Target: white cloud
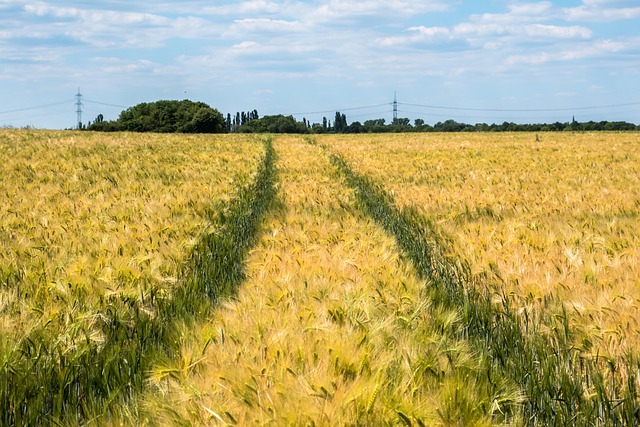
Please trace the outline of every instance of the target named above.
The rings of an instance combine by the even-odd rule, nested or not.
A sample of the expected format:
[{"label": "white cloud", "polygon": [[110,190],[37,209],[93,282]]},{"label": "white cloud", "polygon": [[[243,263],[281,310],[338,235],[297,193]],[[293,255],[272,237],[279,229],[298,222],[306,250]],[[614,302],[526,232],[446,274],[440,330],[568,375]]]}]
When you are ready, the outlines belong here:
[{"label": "white cloud", "polygon": [[508,57],[505,61],[506,65],[527,64],[537,65],[549,62],[559,62],[601,58],[610,54],[619,52],[624,50],[628,47],[623,43],[606,40],[591,43],[578,45],[577,47],[572,47],[566,46],[551,53],[547,52],[541,52],[537,54],[529,55],[513,55]]},{"label": "white cloud", "polygon": [[526,24],[506,25],[494,23],[485,23],[467,22],[456,25],[452,28],[440,27],[428,27],[420,26],[407,28],[407,35],[382,38],[379,43],[383,46],[389,46],[405,44],[457,41],[463,41],[474,44],[480,41],[485,45],[496,45],[499,39],[508,39],[508,44],[515,45],[533,40],[552,42],[556,40],[571,39],[589,39],[594,35],[591,29],[579,26],[561,26],[537,24]]},{"label": "white cloud", "polygon": [[533,24],[507,25],[493,24],[464,23],[454,26],[453,33],[459,37],[490,37],[495,36],[499,37],[506,36],[518,36],[526,38],[547,39],[588,38],[592,36],[592,31],[586,27],[572,26],[568,27],[551,25]]},{"label": "white cloud", "polygon": [[546,52],[542,52],[537,54],[517,55],[512,55],[506,58],[505,63],[507,65],[528,64],[533,65],[537,65],[549,62],[555,59],[552,55]]},{"label": "white cloud", "polygon": [[70,38],[89,45],[100,48],[137,47],[150,48],[162,46],[166,40],[174,38],[199,38],[215,34],[216,26],[202,18],[190,16],[167,17],[157,14],[97,9],[83,9],[76,7],[60,7],[42,3],[24,5],[24,11],[39,18],[26,27],[14,30],[14,37],[53,39],[62,37]]},{"label": "white cloud", "polygon": [[261,14],[275,14],[281,11],[284,6],[277,3],[271,2],[264,0],[254,0],[219,6],[209,6],[202,8],[201,13],[215,15],[239,15],[254,14],[252,15]]},{"label": "white cloud", "polygon": [[280,20],[263,18],[249,18],[247,19],[235,20],[228,31],[224,32],[226,36],[237,34],[241,36],[247,33],[254,32],[299,32],[305,29],[304,25],[299,22],[293,21]]},{"label": "white cloud", "polygon": [[148,73],[154,71],[155,65],[151,61],[145,60],[139,60],[129,63],[108,65],[103,68],[103,71],[110,74],[119,74],[126,73],[126,74],[142,72]]},{"label": "white cloud", "polygon": [[625,43],[608,40],[602,40],[594,43],[581,46],[574,50],[568,51],[562,54],[562,59],[567,60],[574,60],[590,58],[595,58],[619,52],[624,50],[628,47]]},{"label": "white cloud", "polygon": [[138,24],[143,24],[153,26],[159,26],[166,25],[169,20],[164,17],[147,13],[126,12],[122,12],[110,10],[85,9],[81,9],[74,7],[59,7],[43,4],[25,5],[25,12],[33,14],[42,17],[50,16],[56,18],[76,18],[82,22],[99,24],[104,25],[113,25],[122,26]]},{"label": "white cloud", "polygon": [[232,49],[246,50],[260,48],[261,45],[259,43],[251,41],[243,41],[243,42],[236,44],[232,46]]},{"label": "white cloud", "polygon": [[414,26],[406,29],[408,35],[385,37],[378,40],[379,46],[391,46],[407,44],[422,43],[434,43],[440,41],[445,41],[452,38],[452,33],[447,27],[436,27]]},{"label": "white cloud", "polygon": [[541,1],[543,2],[531,3],[520,3],[509,5],[508,7],[511,13],[516,15],[525,16],[538,16],[542,15],[546,13],[552,9],[552,3],[548,1]]},{"label": "white cloud", "polygon": [[553,13],[553,6],[551,2],[544,1],[537,3],[519,3],[508,5],[509,13],[494,14],[490,13],[475,15],[470,16],[470,22],[492,23],[506,25],[512,25],[518,23],[542,22],[550,17]]},{"label": "white cloud", "polygon": [[635,19],[640,17],[640,8],[635,1],[599,0],[583,0],[583,4],[579,6],[570,8],[564,8],[563,10],[565,17],[568,21],[597,22],[611,22],[629,20]]},{"label": "white cloud", "polygon": [[322,14],[328,17],[341,17],[386,14],[391,13],[395,15],[399,14],[412,15],[418,13],[446,11],[449,7],[445,2],[437,1],[413,1],[391,0],[367,0],[363,1],[353,0],[330,0],[317,8],[317,13]]},{"label": "white cloud", "polygon": [[640,7],[613,9],[607,9],[593,8],[581,6],[576,8],[566,9],[567,16],[567,20],[572,21],[601,22],[609,22],[636,19],[640,17]]}]

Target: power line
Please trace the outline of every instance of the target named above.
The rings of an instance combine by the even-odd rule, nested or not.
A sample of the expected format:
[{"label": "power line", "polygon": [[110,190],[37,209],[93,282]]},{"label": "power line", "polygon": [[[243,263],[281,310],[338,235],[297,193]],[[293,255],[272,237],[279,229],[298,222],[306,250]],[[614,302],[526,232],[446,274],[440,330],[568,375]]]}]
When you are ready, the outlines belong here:
[{"label": "power line", "polygon": [[402,105],[425,108],[439,109],[463,111],[501,112],[548,112],[571,111],[612,108],[633,106],[640,105],[640,102],[596,106],[565,108],[543,109],[500,109],[478,108],[471,108],[455,107],[441,106],[406,103],[399,103],[398,104]]},{"label": "power line", "polygon": [[86,99],[85,98],[84,102],[101,105],[114,107],[119,108],[130,108],[127,106],[120,105],[94,101]]},{"label": "power line", "polygon": [[389,112],[385,110],[386,111],[379,111],[370,113],[360,114],[349,116],[350,119],[363,117],[367,117],[386,114]]},{"label": "power line", "polygon": [[68,104],[71,100],[67,100],[63,101],[54,103],[41,105],[32,107],[29,107],[11,110],[3,111],[0,112],[0,114],[7,114],[11,113],[27,111],[46,108],[54,106],[56,106],[64,104]]},{"label": "power line", "polygon": [[296,116],[299,115],[305,115],[320,114],[333,113],[339,111],[349,111],[380,107],[390,105],[390,103],[385,103],[381,104],[365,106],[348,108],[341,108],[322,111],[306,112],[301,112],[291,113],[290,115]]}]

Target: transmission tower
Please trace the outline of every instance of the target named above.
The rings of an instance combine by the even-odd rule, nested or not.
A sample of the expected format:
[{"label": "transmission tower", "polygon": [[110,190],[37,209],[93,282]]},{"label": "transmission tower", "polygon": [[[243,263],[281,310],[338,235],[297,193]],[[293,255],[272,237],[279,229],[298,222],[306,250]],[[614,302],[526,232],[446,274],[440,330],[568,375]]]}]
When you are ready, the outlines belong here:
[{"label": "transmission tower", "polygon": [[76,104],[77,124],[77,128],[81,130],[82,124],[82,105],[83,107],[82,98],[82,94],[80,93],[80,89],[78,86],[78,91],[76,95]]},{"label": "transmission tower", "polygon": [[393,124],[396,124],[398,119],[397,114],[397,104],[398,106],[397,100],[396,93],[394,90],[393,112]]}]

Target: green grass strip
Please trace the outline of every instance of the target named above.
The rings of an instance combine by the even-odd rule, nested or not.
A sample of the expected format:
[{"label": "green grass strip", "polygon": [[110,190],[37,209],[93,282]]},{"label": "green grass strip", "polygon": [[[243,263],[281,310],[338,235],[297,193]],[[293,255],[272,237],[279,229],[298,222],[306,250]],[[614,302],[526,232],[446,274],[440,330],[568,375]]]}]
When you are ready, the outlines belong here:
[{"label": "green grass strip", "polygon": [[249,250],[257,241],[262,220],[272,206],[276,193],[275,153],[269,138],[264,138],[265,156],[252,183],[240,189],[236,197],[211,220],[220,225],[217,231],[203,236],[194,249],[181,278],[181,286],[168,296],[160,296],[157,289],[144,296],[143,308],[138,300],[119,297],[107,299],[99,310],[99,328],[105,339],[100,343],[91,339],[90,331],[83,329],[84,319],[73,319],[77,328],[67,340],[72,343],[61,343],[56,335],[58,331],[45,325],[34,330],[18,343],[0,339],[0,425],[86,424],[99,417],[115,414],[144,388],[149,371],[158,360],[172,359],[180,350],[177,323],[203,320],[220,299],[234,294],[244,278],[244,262]]},{"label": "green grass strip", "polygon": [[452,243],[432,223],[413,207],[399,209],[384,188],[367,177],[356,173],[342,157],[332,153],[325,147],[333,163],[356,193],[359,208],[394,236],[403,254],[411,260],[419,276],[428,280],[431,286],[428,292],[436,307],[440,306],[460,311],[464,328],[457,334],[474,342],[477,350],[487,355],[487,374],[490,380],[494,375],[505,376],[520,385],[525,398],[522,407],[502,408],[508,412],[503,420],[509,420],[509,414],[522,413],[523,419],[519,422],[528,425],[622,426],[640,424],[640,402],[638,392],[640,377],[640,363],[631,355],[618,362],[588,354],[572,346],[574,332],[561,302],[553,297],[548,298],[541,313],[518,312],[513,309],[510,297],[490,291],[489,277],[473,277],[467,263],[451,254]]}]

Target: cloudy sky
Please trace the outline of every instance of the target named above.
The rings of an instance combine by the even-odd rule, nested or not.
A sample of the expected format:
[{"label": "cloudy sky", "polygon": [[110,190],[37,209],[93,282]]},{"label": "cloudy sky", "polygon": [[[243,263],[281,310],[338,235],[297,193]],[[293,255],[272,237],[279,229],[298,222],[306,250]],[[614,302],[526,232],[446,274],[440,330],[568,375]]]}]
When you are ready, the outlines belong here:
[{"label": "cloudy sky", "polygon": [[79,87],[83,97],[83,121],[93,120],[100,113],[108,119],[116,118],[123,107],[161,99],[188,99],[206,102],[224,113],[257,109],[260,115],[284,113],[318,122],[325,116],[332,119],[336,110],[346,113],[348,122],[391,117],[393,96],[396,91],[399,117],[420,118],[431,124],[451,118],[468,123],[537,122],[604,120],[624,120],[640,124],[640,0],[563,0],[529,2],[501,0],[314,0],[184,1],[118,0],[42,1],[0,0],[0,126],[72,127],[75,122],[75,95]]}]

